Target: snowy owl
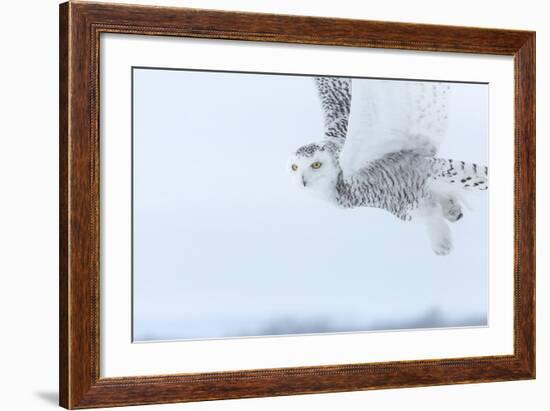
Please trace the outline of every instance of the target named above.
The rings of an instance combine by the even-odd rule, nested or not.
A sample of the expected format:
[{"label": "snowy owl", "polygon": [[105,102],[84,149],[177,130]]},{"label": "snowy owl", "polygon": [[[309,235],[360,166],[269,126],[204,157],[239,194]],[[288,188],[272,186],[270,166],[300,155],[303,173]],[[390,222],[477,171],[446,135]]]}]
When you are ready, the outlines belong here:
[{"label": "snowy owl", "polygon": [[343,208],[362,207],[373,207],[386,210],[402,220],[422,223],[426,226],[432,249],[438,255],[448,255],[452,248],[451,234],[447,222],[456,222],[462,218],[463,192],[470,190],[488,190],[488,167],[471,163],[435,157],[447,125],[451,88],[446,83],[355,79],[327,77],[320,77],[315,80],[324,116],[324,138],[320,141],[302,146],[292,155],[289,168],[293,179],[300,189]]}]

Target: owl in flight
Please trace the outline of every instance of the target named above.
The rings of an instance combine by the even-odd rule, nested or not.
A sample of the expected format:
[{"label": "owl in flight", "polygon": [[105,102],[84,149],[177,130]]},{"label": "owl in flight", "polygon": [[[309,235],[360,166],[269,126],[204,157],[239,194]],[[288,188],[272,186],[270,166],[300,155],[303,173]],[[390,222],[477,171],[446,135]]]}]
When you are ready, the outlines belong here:
[{"label": "owl in flight", "polygon": [[438,255],[448,255],[452,248],[451,233],[447,222],[456,222],[463,217],[462,198],[465,191],[488,189],[488,167],[466,162],[436,157],[439,145],[446,132],[451,88],[446,83],[355,79],[330,77],[314,78],[324,115],[324,138],[320,141],[302,146],[292,155],[290,169],[293,179],[300,189],[343,208],[372,207],[386,210],[402,220],[423,223],[426,227],[432,249]]}]

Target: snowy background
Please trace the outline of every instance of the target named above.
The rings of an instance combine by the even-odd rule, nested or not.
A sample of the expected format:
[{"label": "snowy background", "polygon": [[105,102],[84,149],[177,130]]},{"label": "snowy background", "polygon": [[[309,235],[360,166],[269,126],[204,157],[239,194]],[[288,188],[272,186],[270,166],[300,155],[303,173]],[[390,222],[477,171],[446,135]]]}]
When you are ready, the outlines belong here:
[{"label": "snowy background", "polygon": [[[448,257],[436,257],[430,248],[423,226],[404,223],[383,210],[365,209],[342,210],[296,192],[290,180],[287,160],[296,147],[322,138],[322,113],[313,82],[310,77],[235,73],[215,73],[172,70],[134,69],[134,195],[133,328],[135,341],[250,336],[304,333],[360,331],[486,325],[488,300],[488,197],[483,194],[470,196],[464,218],[452,226],[455,248]],[[448,136],[438,155],[487,165],[488,85],[454,83]]]}]

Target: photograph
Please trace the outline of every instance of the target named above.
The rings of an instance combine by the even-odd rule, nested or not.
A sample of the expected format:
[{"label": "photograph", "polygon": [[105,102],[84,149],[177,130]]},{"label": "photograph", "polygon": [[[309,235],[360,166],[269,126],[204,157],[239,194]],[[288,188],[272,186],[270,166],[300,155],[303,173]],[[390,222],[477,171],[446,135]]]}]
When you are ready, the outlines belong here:
[{"label": "photograph", "polygon": [[489,182],[489,84],[425,79],[362,78],[298,73],[267,73],[191,70],[182,67],[132,67],[132,342],[311,335],[488,326]]}]

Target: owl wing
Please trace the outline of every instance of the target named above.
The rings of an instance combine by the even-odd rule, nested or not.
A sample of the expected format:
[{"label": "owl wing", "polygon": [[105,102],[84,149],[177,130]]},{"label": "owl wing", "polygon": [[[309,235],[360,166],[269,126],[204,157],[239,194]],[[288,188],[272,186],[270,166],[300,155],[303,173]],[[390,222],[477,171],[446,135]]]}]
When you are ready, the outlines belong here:
[{"label": "owl wing", "polygon": [[351,101],[351,79],[347,78],[329,77],[316,77],[315,80],[319,96],[324,117],[324,130],[325,138],[341,145],[344,143],[347,132]]},{"label": "owl wing", "polygon": [[351,105],[348,128],[344,146],[339,159],[344,175],[352,174],[364,167],[366,163],[390,153],[405,150],[412,150],[427,156],[434,156],[446,131],[448,119],[448,103],[451,89],[447,83],[362,79],[354,79],[352,84]]}]

